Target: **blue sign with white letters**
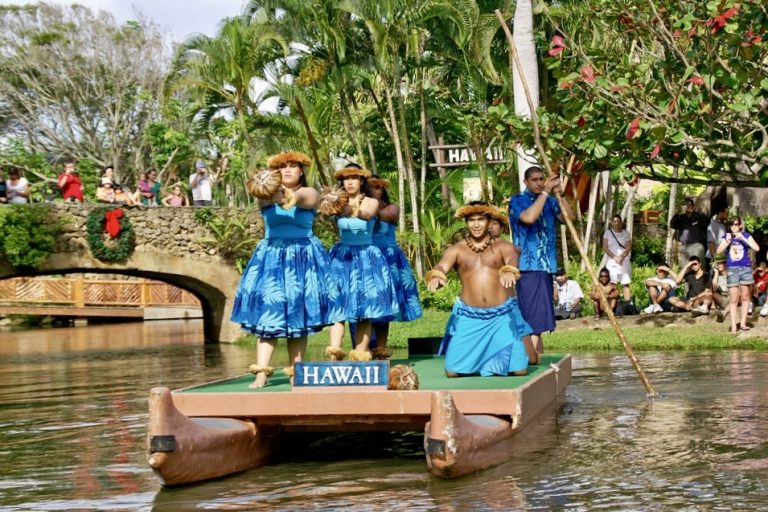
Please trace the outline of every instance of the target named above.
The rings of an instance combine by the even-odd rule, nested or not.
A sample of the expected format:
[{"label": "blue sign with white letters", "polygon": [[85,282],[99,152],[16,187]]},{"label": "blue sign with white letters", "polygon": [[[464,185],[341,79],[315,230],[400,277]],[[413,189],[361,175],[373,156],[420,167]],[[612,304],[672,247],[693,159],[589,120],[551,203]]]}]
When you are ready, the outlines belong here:
[{"label": "blue sign with white letters", "polygon": [[388,386],[389,361],[350,361],[320,362],[306,361],[294,364],[294,387],[324,387],[347,386]]}]

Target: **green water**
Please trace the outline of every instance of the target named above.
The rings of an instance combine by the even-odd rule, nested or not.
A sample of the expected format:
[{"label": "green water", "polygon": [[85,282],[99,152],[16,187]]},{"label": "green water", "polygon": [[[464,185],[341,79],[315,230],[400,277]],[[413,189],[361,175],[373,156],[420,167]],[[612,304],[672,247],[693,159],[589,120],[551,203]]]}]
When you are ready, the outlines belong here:
[{"label": "green water", "polygon": [[768,353],[758,352],[639,353],[639,358],[661,398],[650,403],[627,358],[621,354],[574,354],[574,377],[556,426],[528,443],[520,457],[501,466],[454,481],[441,481],[426,472],[419,435],[375,435],[295,436],[282,458],[273,465],[217,481],[173,490],[162,490],[146,463],[147,391],[158,384],[176,388],[243,373],[254,357],[253,349],[227,345],[203,346],[201,325],[195,321],[146,323],[0,333],[0,510],[342,510],[629,510],[730,510],[765,509],[768,497]]}]

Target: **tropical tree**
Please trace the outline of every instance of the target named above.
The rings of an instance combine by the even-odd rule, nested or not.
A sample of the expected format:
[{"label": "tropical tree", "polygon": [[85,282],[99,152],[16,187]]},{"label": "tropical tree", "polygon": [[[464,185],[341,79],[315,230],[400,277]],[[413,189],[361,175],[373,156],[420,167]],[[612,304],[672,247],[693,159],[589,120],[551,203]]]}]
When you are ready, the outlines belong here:
[{"label": "tropical tree", "polygon": [[[766,184],[768,177],[768,46],[762,37],[768,27],[768,12],[761,2],[674,0],[602,0],[591,2],[588,15],[571,16],[567,6],[554,6],[544,12],[548,22],[551,40],[547,64],[558,80],[553,102],[541,111],[541,130],[548,152],[561,162],[574,155],[594,169],[612,171],[614,178],[638,176],[665,181],[706,184],[718,183],[741,186]],[[518,125],[515,134],[525,141],[530,126]]]},{"label": "tropical tree", "polygon": [[118,25],[109,13],[95,13],[83,6],[64,7],[40,3],[21,6],[0,6],[0,104],[0,154],[8,158],[8,148],[19,142],[29,154],[44,154],[48,160],[69,157],[85,159],[99,166],[112,164],[120,177],[128,168],[143,166],[148,155],[143,135],[145,127],[155,119],[159,110],[157,98],[166,64],[167,52],[158,28],[143,20]]}]

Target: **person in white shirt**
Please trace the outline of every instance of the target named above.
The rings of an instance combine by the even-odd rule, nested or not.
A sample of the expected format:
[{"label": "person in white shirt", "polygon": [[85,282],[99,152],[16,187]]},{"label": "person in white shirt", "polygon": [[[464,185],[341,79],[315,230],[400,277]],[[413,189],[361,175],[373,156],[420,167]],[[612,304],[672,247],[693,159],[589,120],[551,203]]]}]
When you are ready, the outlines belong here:
[{"label": "person in white shirt", "polygon": [[564,269],[558,269],[555,275],[555,283],[553,293],[556,304],[555,311],[555,315],[556,319],[574,319],[579,316],[582,308],[581,302],[584,297],[583,291],[578,283],[574,280],[569,280]]},{"label": "person in white shirt", "polygon": [[212,186],[216,183],[217,176],[209,174],[204,160],[197,160],[195,167],[197,168],[194,173],[190,175],[189,183],[193,198],[193,206],[212,206]]},{"label": "person in white shirt", "polygon": [[12,166],[9,170],[8,180],[6,180],[6,195],[8,203],[13,204],[24,204],[29,203],[30,187],[29,183],[25,177],[20,176],[20,170]]},{"label": "person in white shirt", "polygon": [[662,263],[656,266],[656,276],[646,280],[645,285],[648,291],[651,303],[642,311],[647,314],[659,313],[665,311],[671,311],[672,305],[668,299],[672,296],[677,285],[676,279],[670,276],[671,270],[666,263]]},{"label": "person in white shirt", "polygon": [[726,205],[716,210],[707,229],[707,246],[706,259],[708,268],[712,268],[712,262],[716,255],[717,246],[722,238],[726,233],[726,229],[725,222],[728,216],[728,209]]},{"label": "person in white shirt", "polygon": [[620,215],[614,215],[611,224],[611,228],[604,233],[602,244],[603,250],[606,256],[605,268],[610,272],[610,282],[622,285],[624,300],[628,302],[631,300],[631,291],[630,287],[631,279],[631,266],[630,261],[631,257],[632,241],[631,234],[625,228],[623,220]]}]

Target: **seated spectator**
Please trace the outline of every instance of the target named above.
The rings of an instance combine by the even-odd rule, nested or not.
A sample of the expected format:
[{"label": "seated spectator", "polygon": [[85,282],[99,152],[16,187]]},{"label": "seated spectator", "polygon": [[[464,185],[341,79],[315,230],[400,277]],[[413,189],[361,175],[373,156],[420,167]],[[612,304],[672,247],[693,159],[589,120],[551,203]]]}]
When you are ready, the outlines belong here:
[{"label": "seated spectator", "polygon": [[718,322],[723,322],[728,312],[729,294],[727,283],[727,278],[726,259],[724,254],[719,254],[713,259],[714,265],[711,281],[712,297],[713,301],[712,306],[719,308],[717,318]]},{"label": "seated spectator", "polygon": [[99,186],[96,191],[96,198],[98,202],[103,203],[115,203],[115,193],[112,187],[112,181],[108,178],[102,178]]},{"label": "seated spectator", "polygon": [[114,203],[123,205],[128,206],[134,206],[138,205],[138,198],[128,192],[126,192],[120,184],[113,184],[114,194]]},{"label": "seated spectator", "polygon": [[183,192],[179,185],[175,185],[172,190],[172,193],[165,196],[162,200],[162,204],[165,206],[179,207],[184,206],[189,206],[189,201],[187,196]]},{"label": "seated spectator", "polygon": [[599,320],[606,312],[604,309],[600,299],[599,288],[602,288],[603,293],[608,301],[612,311],[615,311],[619,295],[619,291],[615,283],[611,281],[610,271],[606,268],[602,268],[599,272],[598,280],[599,284],[593,287],[590,294],[590,298],[593,302],[595,313],[594,319]]},{"label": "seated spectator", "polygon": [[713,301],[713,297],[711,285],[712,277],[709,273],[704,271],[703,266],[698,256],[690,256],[688,262],[678,275],[676,281],[678,286],[684,282],[686,285],[686,292],[685,299],[675,296],[670,296],[669,301],[672,305],[679,309],[700,314],[709,314],[709,307]]},{"label": "seated spectator", "polygon": [[556,302],[555,313],[556,319],[576,319],[580,314],[582,307],[581,301],[584,297],[582,289],[577,281],[568,279],[567,275],[564,269],[559,269],[555,275],[555,284],[553,292],[554,301]]},{"label": "seated spectator", "polygon": [[642,311],[647,314],[659,313],[664,311],[668,312],[672,310],[672,306],[668,299],[674,295],[674,291],[677,286],[676,280],[670,276],[671,271],[666,263],[662,263],[656,266],[656,276],[646,280],[645,284],[651,303]]},{"label": "seated spectator", "polygon": [[766,291],[768,287],[768,264],[764,261],[759,263],[753,274],[755,282],[753,290],[753,294],[757,302],[757,306],[764,306],[766,303]]}]

